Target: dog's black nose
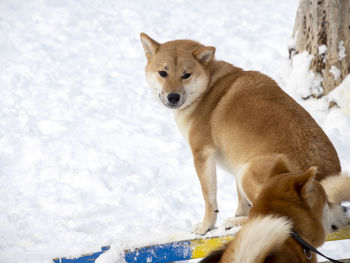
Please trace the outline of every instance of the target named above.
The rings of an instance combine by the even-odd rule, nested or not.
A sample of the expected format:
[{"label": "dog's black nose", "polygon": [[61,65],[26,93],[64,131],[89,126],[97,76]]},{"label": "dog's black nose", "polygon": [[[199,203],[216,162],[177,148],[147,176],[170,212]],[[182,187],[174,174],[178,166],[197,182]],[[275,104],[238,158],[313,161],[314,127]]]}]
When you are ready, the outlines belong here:
[{"label": "dog's black nose", "polygon": [[175,93],[169,93],[167,96],[167,98],[168,102],[172,105],[176,105],[179,101],[181,96],[179,95],[181,94]]},{"label": "dog's black nose", "polygon": [[331,227],[333,231],[337,231],[338,229],[338,227],[334,225],[331,225]]}]

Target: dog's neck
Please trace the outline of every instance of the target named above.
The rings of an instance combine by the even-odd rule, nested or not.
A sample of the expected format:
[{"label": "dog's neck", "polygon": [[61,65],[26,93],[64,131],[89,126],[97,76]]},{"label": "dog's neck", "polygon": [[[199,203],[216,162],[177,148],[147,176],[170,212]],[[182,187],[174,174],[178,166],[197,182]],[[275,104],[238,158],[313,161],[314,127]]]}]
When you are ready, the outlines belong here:
[{"label": "dog's neck", "polygon": [[[300,222],[294,223],[295,221],[293,222],[295,230],[302,236],[306,239],[305,240],[315,247],[317,247],[321,246],[324,242],[326,237],[326,233],[323,226],[322,222],[319,222],[319,219],[312,215],[314,220],[309,219],[305,222]],[[312,230],[313,228],[314,230],[316,225],[318,230],[319,231],[316,231]],[[314,227],[308,227],[312,225]]]},{"label": "dog's neck", "polygon": [[[305,238],[305,240],[315,247],[319,247],[324,243],[326,236],[326,232],[322,223],[320,220],[322,220],[312,213],[309,212],[300,207],[294,207],[291,209],[292,205],[286,204],[278,210],[272,208],[270,207],[274,207],[272,203],[275,202],[272,200],[268,200],[263,204],[267,205],[257,205],[252,208],[250,212],[250,216],[263,215],[269,215],[273,214],[278,215],[282,217],[287,217],[292,223],[294,228],[299,234]],[[318,229],[318,231],[314,231],[314,229]]]},{"label": "dog's neck", "polygon": [[183,115],[184,114],[189,116],[194,109],[196,109],[196,108],[198,104],[201,100],[204,97],[210,92],[212,88],[219,80],[228,75],[237,73],[242,71],[242,69],[234,66],[226,62],[214,60],[210,62],[206,68],[206,74],[207,74],[209,78],[209,82],[205,91],[190,105],[184,108],[180,108],[176,110],[175,111],[175,120],[179,114]]},{"label": "dog's neck", "polygon": [[234,66],[224,61],[218,61],[214,60],[210,62],[208,66],[208,73],[210,77],[209,88],[213,86],[218,80],[227,75],[235,72],[239,72],[243,70],[242,69]]}]

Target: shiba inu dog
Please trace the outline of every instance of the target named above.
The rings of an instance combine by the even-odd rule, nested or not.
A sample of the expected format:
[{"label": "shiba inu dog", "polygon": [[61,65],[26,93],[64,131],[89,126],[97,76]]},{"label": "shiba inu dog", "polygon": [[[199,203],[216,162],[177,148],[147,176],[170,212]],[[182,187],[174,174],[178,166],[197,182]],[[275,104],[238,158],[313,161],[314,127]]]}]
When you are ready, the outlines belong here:
[{"label": "shiba inu dog", "polygon": [[[309,114],[280,88],[272,79],[258,72],[243,70],[223,61],[214,60],[215,48],[211,46],[205,46],[197,42],[189,40],[179,40],[171,41],[161,44],[141,32],[141,41],[147,58],[146,79],[155,97],[168,108],[173,109],[176,122],[179,128],[191,147],[195,168],[200,182],[205,203],[205,210],[204,217],[201,223],[195,225],[193,231],[201,236],[214,227],[218,211],[217,197],[216,163],[220,164],[236,176],[236,181],[240,181],[243,176],[256,176],[249,171],[260,171],[259,177],[263,171],[269,170],[260,158],[269,158],[278,154],[285,154],[292,166],[301,171],[305,170],[312,166],[318,166],[317,180],[339,173],[341,169],[337,154],[332,144],[326,135]],[[239,201],[235,216],[247,216],[250,206],[250,202],[244,194],[251,189],[237,189]],[[224,225],[228,228],[239,223],[236,218],[229,218]]]},{"label": "shiba inu dog", "polygon": [[[302,173],[296,173],[290,172],[284,159],[277,158],[270,175],[265,178],[265,182],[249,213],[248,219],[231,243],[225,248],[214,253],[201,261],[202,263],[217,262],[227,263],[242,262],[248,263],[271,262],[293,262],[297,263],[308,262],[317,262],[315,253],[310,251],[305,253],[304,249],[291,235],[292,231],[296,232],[305,240],[314,247],[321,246],[324,242],[327,234],[346,225],[348,221],[346,208],[329,202],[325,191],[320,183],[315,180],[317,168],[313,167]],[[339,199],[347,201],[348,195],[343,186],[337,185]]]}]

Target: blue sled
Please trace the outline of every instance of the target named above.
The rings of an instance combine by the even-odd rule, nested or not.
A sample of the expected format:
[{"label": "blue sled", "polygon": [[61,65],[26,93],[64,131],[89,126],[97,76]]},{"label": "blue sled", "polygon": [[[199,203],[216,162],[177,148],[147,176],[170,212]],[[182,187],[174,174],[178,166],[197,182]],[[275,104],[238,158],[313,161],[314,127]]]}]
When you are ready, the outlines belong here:
[{"label": "blue sled", "polygon": [[[169,243],[164,244],[145,247],[139,249],[126,251],[124,253],[124,258],[126,263],[146,263],[144,262],[161,263],[186,260],[191,259],[192,254],[189,241],[179,241],[175,242]],[[54,263],[92,263],[102,254],[111,247],[107,246],[101,248],[101,251],[97,252],[77,258],[63,258],[53,259]]]},{"label": "blue sled", "polygon": [[109,246],[106,246],[101,248],[101,251],[93,253],[88,255],[82,256],[78,258],[62,258],[54,259],[53,262],[56,263],[93,263],[99,256],[110,248]]},{"label": "blue sled", "polygon": [[[147,246],[130,250],[124,250],[123,255],[126,263],[144,263],[148,262],[157,263],[162,263],[192,259],[197,258],[202,258],[209,254],[210,252],[219,248],[231,241],[233,238],[232,234],[224,236],[194,239],[179,241],[174,241],[167,243]],[[97,252],[77,258],[66,258],[54,259],[54,263],[94,263],[98,256],[99,256],[110,248],[109,246],[101,247],[101,251]],[[350,237],[350,225],[336,232],[332,233],[327,236],[327,241],[349,239]]]}]

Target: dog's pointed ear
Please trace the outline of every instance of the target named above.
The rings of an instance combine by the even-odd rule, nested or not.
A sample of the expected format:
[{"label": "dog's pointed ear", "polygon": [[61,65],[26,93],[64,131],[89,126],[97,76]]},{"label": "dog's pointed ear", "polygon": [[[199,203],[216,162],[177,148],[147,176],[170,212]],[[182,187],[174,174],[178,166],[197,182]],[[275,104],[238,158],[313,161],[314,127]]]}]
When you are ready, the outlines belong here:
[{"label": "dog's pointed ear", "polygon": [[282,155],[281,155],[277,156],[277,157],[273,167],[271,171],[271,176],[276,175],[290,172],[290,171],[287,165],[287,161],[285,157]]},{"label": "dog's pointed ear", "polygon": [[160,45],[160,44],[151,38],[146,34],[144,33],[140,33],[140,36],[141,42],[143,46],[145,53],[146,56],[148,60],[155,54],[158,49]]},{"label": "dog's pointed ear", "polygon": [[196,59],[203,64],[206,65],[214,58],[216,48],[212,46],[208,46],[206,47],[200,48],[193,51],[193,54]]},{"label": "dog's pointed ear", "polygon": [[299,177],[296,182],[296,188],[303,198],[307,199],[311,192],[312,193],[314,189],[314,185],[315,179],[318,169],[317,167],[313,166],[314,167],[310,167],[305,173],[300,176]]}]

